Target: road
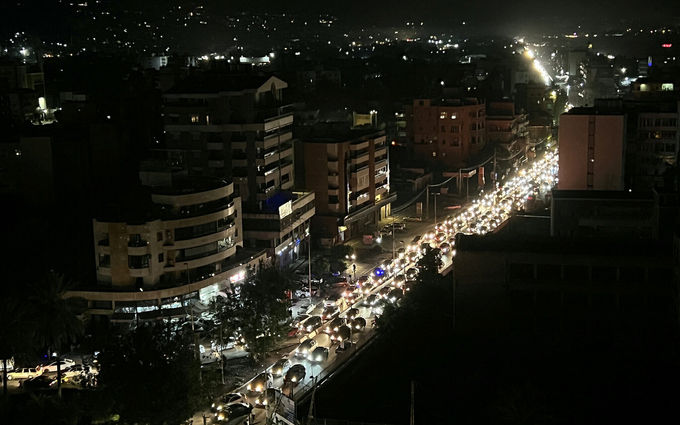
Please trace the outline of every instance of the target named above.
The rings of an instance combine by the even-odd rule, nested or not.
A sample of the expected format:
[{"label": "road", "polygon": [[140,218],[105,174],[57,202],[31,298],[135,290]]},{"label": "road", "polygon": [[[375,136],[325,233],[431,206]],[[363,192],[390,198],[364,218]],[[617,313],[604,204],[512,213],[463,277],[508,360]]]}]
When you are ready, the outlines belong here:
[{"label": "road", "polygon": [[[395,249],[408,245],[415,235],[424,236],[424,241],[436,246],[449,241],[458,233],[482,235],[496,230],[516,211],[524,208],[538,196],[545,195],[556,183],[558,156],[556,152],[548,151],[544,157],[516,171],[515,176],[508,179],[505,185],[485,194],[449,217],[442,215],[436,225],[432,222],[408,222],[403,232],[398,232],[394,235]],[[331,347],[328,359],[320,363],[313,363],[305,358],[295,358],[295,346],[286,355],[293,364],[302,364],[307,372],[305,379],[294,388],[288,385],[284,387],[282,377],[274,379],[274,388],[281,388],[286,395],[294,392],[295,398],[311,387],[314,376],[324,375],[344,361],[349,353],[336,354],[334,345],[327,334],[315,331],[306,337],[302,337],[300,342],[308,337],[316,340],[319,346]],[[383,238],[382,245],[385,252],[374,256],[368,262],[361,259],[362,252],[367,251],[360,241],[347,242],[355,247],[357,254],[357,277],[369,274],[379,262],[392,255],[392,236]],[[360,298],[355,305],[367,322],[367,327],[363,332],[354,332],[353,339],[360,345],[370,339],[374,332],[370,325],[375,315],[371,308],[362,305]],[[444,264],[439,271],[446,271],[452,266],[456,252],[455,247],[442,257]],[[265,408],[254,408],[254,424],[266,423]],[[249,402],[254,405],[258,394],[247,391],[247,383],[234,391],[245,393]],[[209,416],[211,423],[217,420],[207,411],[197,413],[194,418],[194,423],[202,423],[204,414]],[[382,287],[392,284],[394,274],[373,290],[371,294],[379,292]],[[312,312],[313,316],[322,312],[320,306]],[[415,266],[410,262],[403,270]],[[345,302],[341,316],[348,307]]]}]

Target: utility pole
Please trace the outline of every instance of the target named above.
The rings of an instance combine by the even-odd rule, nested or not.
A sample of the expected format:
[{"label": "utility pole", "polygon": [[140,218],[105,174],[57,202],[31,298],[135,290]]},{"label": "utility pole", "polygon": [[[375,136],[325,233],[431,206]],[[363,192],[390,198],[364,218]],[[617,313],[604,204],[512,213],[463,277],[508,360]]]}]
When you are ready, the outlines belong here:
[{"label": "utility pole", "polygon": [[315,401],[316,383],[316,377],[314,377],[314,384],[310,404],[308,415],[308,420],[307,425],[311,425],[313,417],[313,409]]},{"label": "utility pole", "polygon": [[428,184],[427,183],[426,190],[426,211],[425,218],[428,219],[429,219],[429,189],[430,185]]},{"label": "utility pole", "polygon": [[410,425],[414,425],[414,414],[415,394],[415,382],[411,380],[411,399],[410,420]]}]

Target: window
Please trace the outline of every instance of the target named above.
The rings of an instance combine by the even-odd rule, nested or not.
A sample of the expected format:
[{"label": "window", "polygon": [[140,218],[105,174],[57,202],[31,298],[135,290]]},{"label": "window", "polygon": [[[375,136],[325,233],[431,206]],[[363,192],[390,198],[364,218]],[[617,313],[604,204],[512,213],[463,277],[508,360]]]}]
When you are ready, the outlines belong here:
[{"label": "window", "polygon": [[446,126],[441,126],[441,132],[444,133],[446,132]]},{"label": "window", "polygon": [[130,255],[128,256],[129,262],[129,268],[131,269],[135,269],[148,268],[149,266],[149,257],[148,255],[144,255],[138,256]]},{"label": "window", "polygon": [[158,256],[158,262],[160,263],[164,262],[164,253],[159,253]]},{"label": "window", "polygon": [[432,156],[435,157],[437,156],[437,153],[436,152],[432,152]]},{"label": "window", "polygon": [[442,145],[446,145],[446,141],[444,140],[442,140]]},{"label": "window", "polygon": [[99,254],[99,267],[105,267],[107,268],[111,266],[110,254]]},{"label": "window", "polygon": [[162,241],[163,239],[163,233],[161,232],[157,232],[157,241]]},{"label": "window", "polygon": [[190,115],[191,122],[194,123],[199,123],[200,117],[199,115]]},{"label": "window", "polygon": [[457,114],[453,113],[451,115],[451,119],[457,119]]},{"label": "window", "polygon": [[455,146],[459,146],[459,141],[458,137],[455,137],[453,140],[452,145]]},{"label": "window", "polygon": [[459,131],[459,126],[451,126],[450,131],[452,133],[458,133]]},{"label": "window", "polygon": [[179,115],[170,115],[171,124],[172,123],[179,123]]},{"label": "window", "polygon": [[210,125],[210,116],[208,115],[206,115],[206,124],[209,125]]},{"label": "window", "polygon": [[418,106],[424,106],[424,101],[420,100],[418,104],[420,105]]},{"label": "window", "polygon": [[474,137],[471,138],[471,143],[474,144],[476,144],[476,138]]},{"label": "window", "polygon": [[446,119],[447,115],[447,113],[445,112],[441,112],[440,115],[440,119]]}]

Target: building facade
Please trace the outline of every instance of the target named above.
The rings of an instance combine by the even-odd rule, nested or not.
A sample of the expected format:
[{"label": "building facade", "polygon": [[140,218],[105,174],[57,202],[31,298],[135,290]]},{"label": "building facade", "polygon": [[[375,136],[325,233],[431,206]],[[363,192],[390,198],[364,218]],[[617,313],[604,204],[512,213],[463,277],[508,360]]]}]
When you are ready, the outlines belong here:
[{"label": "building facade", "polygon": [[511,154],[527,148],[529,143],[528,134],[528,119],[526,114],[522,113],[515,113],[515,104],[512,102],[492,102],[487,105],[486,128],[486,138],[487,142],[494,142],[498,144]]},{"label": "building facade", "polygon": [[319,233],[321,245],[334,245],[377,225],[379,221],[391,216],[391,203],[396,199],[396,195],[390,188],[390,174],[388,145],[384,131],[366,130],[335,130],[330,131],[318,131],[316,135],[305,136],[298,149],[304,157],[303,166],[305,188],[315,191],[317,214],[314,227]]},{"label": "building facade", "polygon": [[[293,108],[283,102],[282,96],[287,84],[276,77],[259,75],[207,74],[185,79],[164,94],[166,143],[167,149],[156,151],[152,160],[142,164],[143,183],[150,184],[167,179],[169,174],[182,170],[189,175],[210,176],[232,180],[243,202],[244,224],[244,246],[252,248],[266,248],[272,256],[287,249],[291,240],[302,241],[302,249],[295,244],[292,258],[280,257],[281,267],[298,258],[298,251],[305,252],[311,217],[314,213],[314,195],[306,193],[297,194],[292,191],[294,184],[294,153],[292,136]],[[285,216],[280,213],[281,207],[286,210]],[[273,223],[274,216],[278,216],[278,223]]]},{"label": "building facade", "polygon": [[600,111],[593,108],[576,108],[560,116],[558,140],[560,148],[559,163],[559,175],[558,188],[562,190],[624,190],[624,168],[626,129],[626,115],[621,113]]},{"label": "building facade", "polygon": [[206,302],[220,291],[227,290],[244,279],[266,261],[266,253],[242,249],[243,239],[241,199],[235,195],[233,183],[215,179],[176,179],[172,184],[152,187],[150,202],[140,214],[130,214],[127,220],[119,214],[115,217],[102,217],[93,221],[97,286],[70,292],[68,296],[79,296],[88,300],[93,315],[112,320],[125,321],[138,320],[137,313],[145,312],[143,319],[158,319],[175,315],[185,316],[184,301],[188,299]]},{"label": "building facade", "polygon": [[405,106],[407,143],[417,157],[441,162],[451,167],[458,167],[471,155],[477,153],[486,143],[485,132],[485,122],[486,112],[484,102],[474,98],[461,98],[459,99],[415,99],[412,105]]}]

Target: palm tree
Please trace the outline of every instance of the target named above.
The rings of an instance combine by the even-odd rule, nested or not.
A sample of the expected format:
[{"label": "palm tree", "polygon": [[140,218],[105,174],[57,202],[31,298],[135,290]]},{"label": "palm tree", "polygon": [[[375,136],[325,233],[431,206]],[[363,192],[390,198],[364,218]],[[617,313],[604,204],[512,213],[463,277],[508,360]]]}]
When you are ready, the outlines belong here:
[{"label": "palm tree", "polygon": [[27,307],[17,300],[9,297],[5,297],[0,300],[0,357],[3,363],[3,393],[6,402],[8,398],[7,381],[7,375],[8,359],[24,357],[30,350],[31,329]]},{"label": "palm tree", "polygon": [[29,299],[33,304],[36,326],[36,338],[39,343],[48,348],[48,353],[57,352],[57,374],[58,396],[61,397],[61,377],[60,354],[62,345],[66,342],[73,341],[80,335],[84,334],[84,325],[78,315],[86,310],[86,302],[81,298],[64,298],[65,293],[74,287],[74,281],[65,280],[63,275],[51,271],[35,284],[31,285],[32,293]]}]

